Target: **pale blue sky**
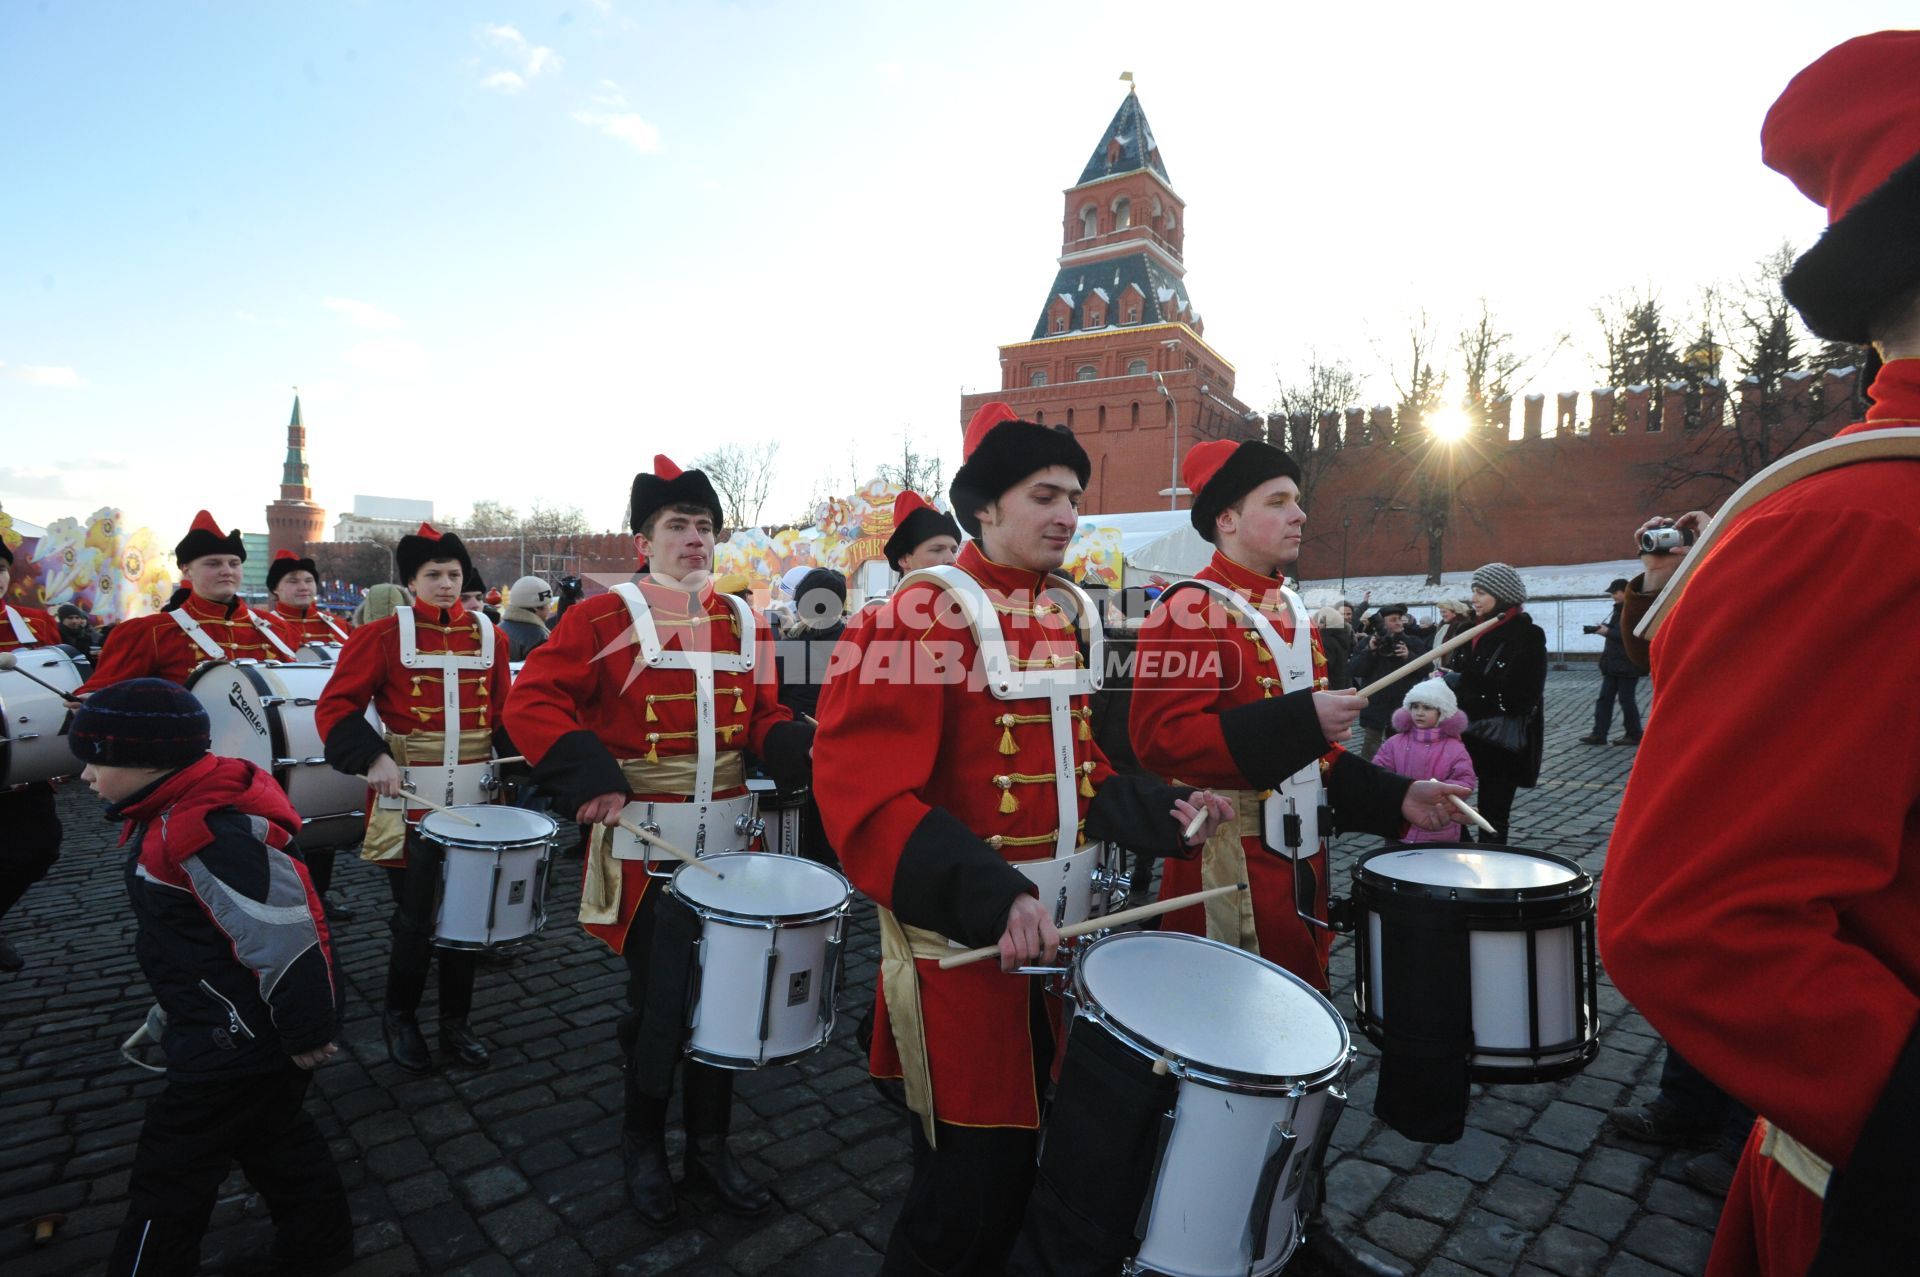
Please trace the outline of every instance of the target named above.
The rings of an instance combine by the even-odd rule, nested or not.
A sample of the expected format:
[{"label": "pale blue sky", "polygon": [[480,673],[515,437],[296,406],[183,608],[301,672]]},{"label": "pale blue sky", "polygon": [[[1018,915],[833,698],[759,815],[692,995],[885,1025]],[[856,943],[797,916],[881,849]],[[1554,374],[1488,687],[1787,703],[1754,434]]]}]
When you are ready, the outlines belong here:
[{"label": "pale blue sky", "polygon": [[[579,504],[598,525],[617,521],[632,472],[662,450],[684,461],[724,438],[784,442],[772,519],[896,453],[903,428],[957,461],[959,390],[997,385],[996,344],[1029,335],[1059,252],[1061,200],[1119,101],[1130,68],[1188,216],[1188,281],[1211,343],[1239,367],[1241,397],[1260,405],[1314,346],[1373,375],[1416,309],[1450,332],[1484,294],[1529,346],[1565,329],[1584,342],[1594,300],[1638,284],[1684,306],[1699,282],[1735,273],[1784,237],[1809,243],[1822,217],[1757,158],[1760,117],[1793,71],[1839,39],[1901,21],[1894,3],[1522,5],[703,3],[159,3],[0,3],[0,506],[35,523],[115,503],[170,543],[197,506],[253,530],[275,493],[292,384],[303,388],[317,499],[337,515],[357,492],[430,499],[450,514],[482,498]],[[1589,389],[1594,376],[1581,351],[1542,369],[1538,389]]]}]

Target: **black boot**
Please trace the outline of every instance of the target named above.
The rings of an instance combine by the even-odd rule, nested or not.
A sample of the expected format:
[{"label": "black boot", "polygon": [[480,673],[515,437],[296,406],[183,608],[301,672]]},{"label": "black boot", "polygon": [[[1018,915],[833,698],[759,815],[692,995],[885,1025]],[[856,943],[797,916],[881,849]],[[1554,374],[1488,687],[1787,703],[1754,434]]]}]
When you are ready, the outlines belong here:
[{"label": "black boot", "polygon": [[490,1064],[490,1055],[485,1045],[472,1030],[468,1021],[462,1018],[442,1020],[439,1027],[440,1046],[443,1051],[451,1055],[461,1064],[470,1068],[483,1069]]},{"label": "black boot", "polygon": [[624,1170],[630,1201],[636,1213],[648,1224],[657,1228],[665,1228],[678,1217],[672,1180],[664,1143],[664,1134],[648,1134],[629,1130],[623,1133],[623,1154]]},{"label": "black boot", "polygon": [[391,1061],[405,1071],[417,1074],[431,1073],[434,1069],[432,1057],[414,1013],[388,1011],[383,1014],[383,1033]]},{"label": "black boot", "polygon": [[684,1181],[688,1188],[709,1190],[714,1194],[723,1210],[736,1215],[757,1215],[767,1210],[772,1204],[771,1193],[751,1177],[732,1154],[725,1135],[688,1135]]}]

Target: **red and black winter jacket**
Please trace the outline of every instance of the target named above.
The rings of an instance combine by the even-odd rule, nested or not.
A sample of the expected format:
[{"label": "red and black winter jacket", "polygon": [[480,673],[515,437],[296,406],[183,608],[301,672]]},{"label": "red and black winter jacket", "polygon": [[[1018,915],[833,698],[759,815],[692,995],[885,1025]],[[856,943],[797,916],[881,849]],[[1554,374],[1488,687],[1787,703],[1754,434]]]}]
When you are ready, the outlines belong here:
[{"label": "red and black winter jacket", "polygon": [[126,822],[121,845],[130,847],[125,879],[138,924],[136,955],[168,1020],[163,1043],[170,1079],[201,1081],[273,1072],[286,1067],[288,1057],[331,1042],[341,1021],[341,989],[322,906],[292,840],[300,820],[271,776],[245,761],[208,755],[108,809],[107,816]]}]

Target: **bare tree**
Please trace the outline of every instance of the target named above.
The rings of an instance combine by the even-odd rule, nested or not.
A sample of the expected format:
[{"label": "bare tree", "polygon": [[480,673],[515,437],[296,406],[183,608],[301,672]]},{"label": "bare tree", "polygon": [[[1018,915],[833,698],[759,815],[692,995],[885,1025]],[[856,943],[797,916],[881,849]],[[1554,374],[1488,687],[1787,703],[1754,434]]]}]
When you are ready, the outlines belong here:
[{"label": "bare tree", "polygon": [[1327,413],[1338,414],[1360,403],[1364,382],[1345,361],[1324,359],[1317,350],[1309,350],[1303,381],[1293,382],[1282,380],[1277,367],[1275,373],[1279,386],[1268,410],[1269,418],[1279,418],[1277,425],[1281,437],[1267,440],[1288,453],[1300,468],[1302,501],[1310,510],[1313,491],[1320,479],[1338,463],[1341,450],[1337,436],[1323,448],[1318,424]]},{"label": "bare tree", "polygon": [[1484,297],[1480,303],[1480,312],[1473,325],[1460,333],[1456,348],[1462,364],[1463,381],[1462,407],[1476,426],[1484,427],[1491,421],[1494,403],[1504,398],[1510,398],[1513,387],[1527,361],[1513,350],[1513,334],[1502,331]]},{"label": "bare tree", "polygon": [[481,500],[474,503],[471,511],[465,518],[452,520],[451,524],[467,537],[513,536],[520,533],[521,521],[515,507],[493,500]]},{"label": "bare tree", "polygon": [[758,524],[772,484],[775,463],[780,446],[777,440],[756,444],[724,444],[696,459],[693,467],[704,471],[723,501],[728,528],[744,528]]},{"label": "bare tree", "polygon": [[887,463],[878,467],[877,476],[880,480],[926,495],[938,494],[943,484],[943,465],[938,453],[922,453],[916,447],[913,435],[903,427],[901,434],[901,458],[898,465]]}]

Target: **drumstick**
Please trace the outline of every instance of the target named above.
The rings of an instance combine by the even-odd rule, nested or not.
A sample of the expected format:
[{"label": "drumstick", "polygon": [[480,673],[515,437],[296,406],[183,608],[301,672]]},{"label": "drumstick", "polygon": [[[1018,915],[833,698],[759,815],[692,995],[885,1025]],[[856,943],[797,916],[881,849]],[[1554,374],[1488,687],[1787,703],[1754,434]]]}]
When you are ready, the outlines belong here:
[{"label": "drumstick", "polygon": [[1369,697],[1387,687],[1434,662],[1447,653],[1470,641],[1485,631],[1500,623],[1503,617],[1493,617],[1460,634],[1414,659],[1398,669],[1378,679],[1353,694],[1362,697]]},{"label": "drumstick", "polygon": [[474,827],[479,827],[479,822],[471,819],[452,807],[424,797],[410,791],[403,790],[401,796],[408,805],[419,805],[444,813],[461,822]]},{"label": "drumstick", "polygon": [[719,878],[724,879],[724,874],[694,855],[648,832],[627,818],[622,817],[619,822],[620,827],[632,834],[643,842],[656,847],[683,861]]},{"label": "drumstick", "polygon": [[58,688],[23,669],[19,669],[16,653],[10,652],[0,652],[0,671],[13,671],[60,697],[64,701],[74,699],[71,692]]},{"label": "drumstick", "polygon": [[525,755],[517,755],[490,759],[490,765],[502,765],[512,763],[525,762]]},{"label": "drumstick", "polygon": [[1480,813],[1474,808],[1456,795],[1448,795],[1450,802],[1464,815],[1479,827],[1489,833],[1498,833],[1497,829]]},{"label": "drumstick", "polygon": [[1206,820],[1209,813],[1206,807],[1202,807],[1187,825],[1184,832],[1184,840],[1190,842],[1198,832]]},{"label": "drumstick", "polygon": [[[1070,939],[1099,930],[1148,919],[1234,892],[1247,890],[1247,883],[1241,882],[1219,886],[1059,927],[1059,935],[1062,940]],[[999,954],[997,945],[978,948],[942,957],[939,961],[940,969],[947,969],[970,964]]]}]

